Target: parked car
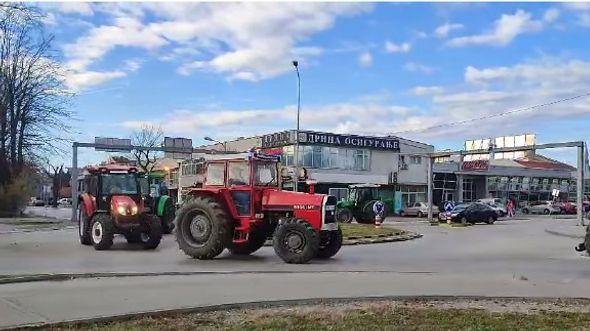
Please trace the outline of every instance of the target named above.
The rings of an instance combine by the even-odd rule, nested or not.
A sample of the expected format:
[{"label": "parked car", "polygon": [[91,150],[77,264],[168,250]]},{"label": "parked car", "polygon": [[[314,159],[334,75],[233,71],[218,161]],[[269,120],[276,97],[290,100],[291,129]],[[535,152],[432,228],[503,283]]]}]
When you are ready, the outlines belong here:
[{"label": "parked car", "polygon": [[557,214],[561,213],[561,209],[551,201],[538,201],[532,203],[529,205],[522,208],[522,212],[526,214],[544,214],[548,215],[553,214]]},{"label": "parked car", "polygon": [[60,205],[67,206],[71,206],[72,204],[72,199],[70,198],[62,198],[58,200],[58,204]]},{"label": "parked car", "polygon": [[[447,212],[444,218],[445,221],[451,220],[452,222],[469,223],[474,224],[480,222],[484,222],[488,224],[492,224],[497,221],[498,216],[495,210],[487,204],[483,203],[475,202],[474,203],[457,205],[451,212]],[[439,220],[441,219],[439,216]]]},{"label": "parked car", "polygon": [[[417,202],[412,205],[407,207],[400,210],[400,216],[416,216],[421,218],[427,215],[428,213],[428,207],[427,203],[423,202]],[[434,205],[432,205],[432,211],[433,215],[435,215],[439,214],[439,210],[438,206]]]},{"label": "parked car", "polygon": [[554,203],[554,205],[559,208],[561,213],[564,214],[576,214],[577,211],[576,204],[572,202],[558,202]]},{"label": "parked car", "polygon": [[45,206],[45,201],[41,199],[35,197],[31,197],[33,198],[30,198],[29,205],[34,206]]},{"label": "parked car", "polygon": [[507,214],[507,209],[504,205],[496,203],[485,203],[489,206],[497,213],[498,217],[505,217]]}]

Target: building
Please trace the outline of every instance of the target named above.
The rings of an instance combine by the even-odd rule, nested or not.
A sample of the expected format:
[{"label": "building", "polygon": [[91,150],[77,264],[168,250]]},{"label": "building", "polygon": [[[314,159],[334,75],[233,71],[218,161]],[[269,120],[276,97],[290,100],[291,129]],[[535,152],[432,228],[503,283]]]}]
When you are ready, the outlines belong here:
[{"label": "building", "polygon": [[[433,203],[439,205],[448,200],[468,202],[486,198],[498,198],[504,202],[509,198],[515,200],[521,207],[533,201],[558,199],[576,201],[576,167],[542,156],[529,147],[535,145],[536,136],[528,134],[517,136],[499,137],[491,139],[470,140],[465,142],[465,151],[482,150],[489,150],[488,153],[461,155],[439,153],[433,164],[434,180]],[[493,147],[527,147],[520,151],[505,153],[494,153]],[[589,185],[585,185],[585,192],[590,191]]]},{"label": "building", "polygon": [[[333,194],[339,197],[344,197],[346,187],[351,184],[370,183],[374,184],[393,185],[399,193],[399,205],[422,201],[426,201],[427,179],[427,160],[422,154],[434,152],[434,146],[393,136],[383,137],[348,135],[311,131],[300,131],[298,142],[299,146],[299,167],[305,168],[308,178],[316,182],[316,192]],[[198,148],[207,149],[218,153],[194,153],[191,160],[182,161],[179,168],[178,181],[181,192],[200,185],[203,179],[201,173],[203,160],[240,155],[244,156],[247,154],[235,154],[240,152],[247,153],[251,148],[259,149],[265,153],[281,156],[281,163],[289,169],[294,169],[296,134],[295,129],[261,136],[243,138]],[[301,181],[300,190],[306,190],[306,183]],[[285,189],[293,188],[287,184]],[[224,154],[225,150],[232,154]]]}]

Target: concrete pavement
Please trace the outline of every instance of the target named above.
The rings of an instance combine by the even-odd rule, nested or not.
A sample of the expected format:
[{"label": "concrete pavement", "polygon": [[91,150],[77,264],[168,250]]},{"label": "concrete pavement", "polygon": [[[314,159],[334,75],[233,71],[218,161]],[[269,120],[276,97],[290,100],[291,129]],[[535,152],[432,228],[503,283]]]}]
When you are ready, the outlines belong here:
[{"label": "concrete pavement", "polygon": [[116,314],[252,301],[336,297],[403,295],[555,296],[562,297],[590,297],[590,258],[574,251],[575,239],[547,234],[544,230],[564,226],[576,220],[556,220],[540,216],[532,220],[502,221],[495,224],[452,229],[432,226],[413,220],[394,222],[395,226],[424,234],[423,238],[405,242],[359,246],[346,246],[334,259],[303,265],[287,265],[275,256],[271,248],[264,248],[249,257],[234,257],[226,253],[212,261],[193,260],[181,254],[172,236],[166,236],[158,250],[150,252],[128,245],[119,239],[113,250],[98,252],[90,247],[79,246],[75,230],[0,235],[0,274],[13,274],[87,272],[117,272],[130,273],[189,272],[195,275],[144,277],[106,277],[55,282],[41,282],[0,285],[0,326],[75,319]]}]

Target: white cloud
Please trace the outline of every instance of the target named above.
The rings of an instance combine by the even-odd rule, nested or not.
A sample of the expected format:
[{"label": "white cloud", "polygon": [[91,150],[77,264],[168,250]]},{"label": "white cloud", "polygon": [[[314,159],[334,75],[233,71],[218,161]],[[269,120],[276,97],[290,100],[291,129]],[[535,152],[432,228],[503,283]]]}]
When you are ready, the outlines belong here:
[{"label": "white cloud", "polygon": [[434,73],[435,69],[433,67],[418,63],[414,62],[408,62],[404,65],[404,69],[410,72],[416,72],[426,74],[430,74]]},{"label": "white cloud", "polygon": [[443,88],[439,86],[417,86],[413,88],[412,87],[411,91],[413,94],[418,96],[433,95],[440,94],[444,92],[444,88]]},{"label": "white cloud", "polygon": [[408,53],[411,49],[411,44],[407,42],[406,42],[399,44],[394,43],[386,40],[385,47],[386,52],[391,53]]},{"label": "white cloud", "polygon": [[370,67],[373,63],[373,58],[370,52],[364,52],[360,54],[358,59],[360,67]]},{"label": "white cloud", "polygon": [[550,8],[544,13],[543,18],[544,21],[550,23],[555,21],[560,15],[560,11],[556,8]]},{"label": "white cloud", "polygon": [[583,27],[590,27],[590,13],[582,13],[580,15],[579,13],[577,24]]},{"label": "white cloud", "polygon": [[124,66],[127,71],[131,72],[135,72],[139,70],[142,64],[142,61],[139,59],[129,59],[124,62]]},{"label": "white cloud", "polygon": [[543,26],[541,22],[532,19],[532,15],[522,10],[518,10],[513,14],[503,14],[494,24],[494,30],[482,34],[452,38],[448,43],[449,45],[458,47],[472,45],[481,45],[504,46],[508,45],[512,40],[523,33],[539,31]]},{"label": "white cloud", "polygon": [[66,84],[71,90],[78,91],[90,87],[102,84],[108,81],[115,79],[125,77],[127,74],[123,71],[117,70],[115,71],[101,72],[93,71],[73,72],[66,74]]},{"label": "white cloud", "polygon": [[[176,60],[180,62],[177,72],[188,75],[197,70],[218,73],[232,79],[258,80],[271,78],[291,70],[291,60],[296,58],[304,65],[309,58],[317,56],[323,51],[317,47],[300,44],[314,34],[332,27],[338,17],[357,14],[369,10],[372,6],[363,4],[309,3],[173,3],[120,4],[111,3],[96,5],[96,9],[113,17],[113,24],[96,27],[75,42],[65,47],[65,53],[70,67],[76,70],[82,70],[100,60],[115,47],[129,47],[162,52],[159,57],[168,61]],[[148,13],[150,17],[150,23],[143,22]]]},{"label": "white cloud", "polygon": [[72,14],[77,14],[85,16],[90,16],[94,14],[94,12],[90,4],[86,2],[61,2],[56,4],[59,11],[63,13]]},{"label": "white cloud", "polygon": [[464,27],[463,24],[455,23],[447,23],[437,27],[434,32],[435,35],[440,38],[446,38],[449,34],[451,32],[455,30],[461,29]]}]

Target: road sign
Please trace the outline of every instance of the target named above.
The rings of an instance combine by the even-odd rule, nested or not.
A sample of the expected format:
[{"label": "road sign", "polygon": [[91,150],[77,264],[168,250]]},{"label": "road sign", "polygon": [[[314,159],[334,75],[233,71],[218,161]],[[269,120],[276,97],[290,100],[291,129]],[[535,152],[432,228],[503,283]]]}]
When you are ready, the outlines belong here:
[{"label": "road sign", "polygon": [[95,137],[95,144],[100,146],[95,146],[95,151],[119,152],[131,152],[132,148],[131,139],[126,139],[106,137]]}]

